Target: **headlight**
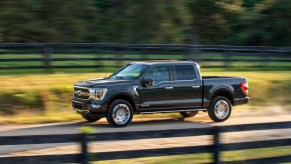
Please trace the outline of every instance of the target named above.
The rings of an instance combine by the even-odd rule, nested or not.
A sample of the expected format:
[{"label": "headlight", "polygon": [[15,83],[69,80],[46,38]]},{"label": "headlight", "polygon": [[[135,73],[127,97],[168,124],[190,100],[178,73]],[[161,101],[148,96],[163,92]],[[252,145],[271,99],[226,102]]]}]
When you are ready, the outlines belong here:
[{"label": "headlight", "polygon": [[93,89],[89,89],[90,94],[90,98],[95,99],[93,100],[98,100],[102,101],[106,95],[108,91],[108,89],[106,88],[95,88]]}]

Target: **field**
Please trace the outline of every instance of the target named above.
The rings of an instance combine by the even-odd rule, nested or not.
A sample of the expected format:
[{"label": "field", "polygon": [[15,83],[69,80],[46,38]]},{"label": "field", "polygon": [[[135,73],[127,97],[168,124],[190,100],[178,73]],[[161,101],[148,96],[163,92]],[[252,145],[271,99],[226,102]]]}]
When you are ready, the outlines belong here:
[{"label": "field", "polygon": [[[104,77],[109,75],[109,73],[82,73],[70,74],[56,73],[54,74],[43,74],[21,75],[14,75],[0,76],[0,84],[2,87],[0,95],[0,103],[2,103],[0,121],[2,123],[32,123],[55,122],[78,120],[82,118],[71,110],[71,98],[73,86],[76,81],[88,79]],[[280,105],[286,110],[290,109],[291,99],[291,72],[286,71],[282,72],[219,72],[205,71],[201,70],[203,75],[216,75],[239,76],[247,77],[249,82],[251,100],[249,105],[239,107],[238,110],[244,110],[244,108],[253,109],[255,110],[263,106],[275,106]],[[166,114],[164,115],[157,115],[160,116],[175,116],[175,114]],[[145,117],[154,117],[151,115],[146,115]]]}]

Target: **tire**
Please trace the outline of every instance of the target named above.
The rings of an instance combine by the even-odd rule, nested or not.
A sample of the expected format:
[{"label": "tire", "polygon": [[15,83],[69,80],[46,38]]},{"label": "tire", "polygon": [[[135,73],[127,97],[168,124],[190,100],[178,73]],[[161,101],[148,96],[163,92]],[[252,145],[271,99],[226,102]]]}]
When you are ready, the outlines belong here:
[{"label": "tire", "polygon": [[181,116],[186,117],[193,117],[198,114],[198,111],[190,111],[188,112],[179,112]]},{"label": "tire", "polygon": [[226,120],[230,117],[232,109],[232,105],[230,101],[230,100],[225,97],[221,96],[217,96],[212,100],[210,105],[208,109],[208,114],[211,119],[216,122],[222,122]]},{"label": "tire", "polygon": [[86,120],[91,123],[94,122],[95,122],[101,119],[103,117],[92,117],[84,115],[81,116]]},{"label": "tire", "polygon": [[131,105],[128,101],[120,99],[114,101],[110,104],[106,118],[108,123],[112,126],[115,127],[124,127],[128,125],[131,121],[133,116],[133,109]]}]

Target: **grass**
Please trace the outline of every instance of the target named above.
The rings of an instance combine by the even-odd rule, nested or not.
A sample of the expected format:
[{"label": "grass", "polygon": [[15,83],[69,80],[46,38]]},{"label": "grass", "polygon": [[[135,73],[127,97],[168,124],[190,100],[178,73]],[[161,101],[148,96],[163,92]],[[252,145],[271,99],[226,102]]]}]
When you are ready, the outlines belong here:
[{"label": "grass", "polygon": [[[179,155],[171,156],[151,157],[143,158],[125,159],[115,160],[103,161],[99,161],[98,164],[122,164],[129,163],[150,164],[172,164],[181,163],[185,164],[202,163],[210,163],[212,162],[212,158],[211,154],[207,153],[202,153],[198,154]],[[259,158],[274,157],[278,156],[291,155],[291,147],[287,146],[284,147],[268,148],[253,149],[234,151],[227,151],[222,153],[221,155],[222,161],[235,161]]]},{"label": "grass", "polygon": [[0,123],[5,124],[31,124],[50,123],[65,122],[69,122],[83,120],[81,116],[80,115],[73,112],[72,113],[66,112],[60,113],[62,112],[58,112],[54,114],[51,114],[53,113],[42,115],[36,115],[34,112],[33,114],[25,113],[21,115],[9,116],[4,117],[0,117]]},{"label": "grass", "polygon": [[[54,122],[69,121],[81,119],[81,117],[73,112],[71,108],[71,97],[74,83],[83,80],[108,76],[111,73],[77,73],[71,74],[58,73],[54,74],[44,74],[22,75],[10,75],[0,76],[0,85],[2,86],[0,94],[0,100],[1,106],[0,115],[0,123],[33,123]],[[250,94],[251,100],[249,105],[253,107],[256,106],[268,106],[275,105],[286,106],[286,108],[290,107],[291,101],[291,72],[285,71],[287,72],[215,72],[203,71],[202,74],[206,76],[211,75],[242,76],[248,78],[250,89]],[[157,115],[147,115],[141,117],[154,117]]]}]

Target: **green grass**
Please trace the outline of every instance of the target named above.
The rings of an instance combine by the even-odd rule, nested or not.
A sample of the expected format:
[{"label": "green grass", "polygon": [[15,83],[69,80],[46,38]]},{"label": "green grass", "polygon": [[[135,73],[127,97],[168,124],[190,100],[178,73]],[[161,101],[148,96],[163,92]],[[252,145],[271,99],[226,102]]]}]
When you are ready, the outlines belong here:
[{"label": "green grass", "polygon": [[[12,75],[0,76],[0,85],[5,87],[1,87],[0,98],[1,107],[0,114],[0,123],[29,123],[56,122],[80,119],[82,118],[74,113],[71,108],[71,99],[74,83],[78,81],[95,78],[105,77],[110,75],[110,73],[79,73],[69,74],[58,73],[54,74],[44,74],[22,75]],[[251,100],[249,105],[253,107],[279,105],[289,109],[291,102],[291,72],[212,72],[203,72],[201,73],[206,76],[211,75],[242,76],[248,78],[250,89],[250,94]],[[154,117],[150,115],[147,117]],[[68,117],[63,117],[65,115]]]},{"label": "green grass", "polygon": [[[111,163],[118,164],[134,163],[145,164],[174,164],[181,163],[185,164],[202,163],[211,163],[212,161],[212,154],[206,153],[202,153],[198,154],[178,155],[172,156],[150,157],[145,158],[123,159],[117,160],[99,161],[94,163],[103,164],[113,164]],[[223,152],[221,155],[222,161],[231,161],[251,159],[259,158],[274,157],[278,156],[291,155],[291,147],[287,146],[285,147],[268,148],[252,149],[235,151],[231,151]]]}]

